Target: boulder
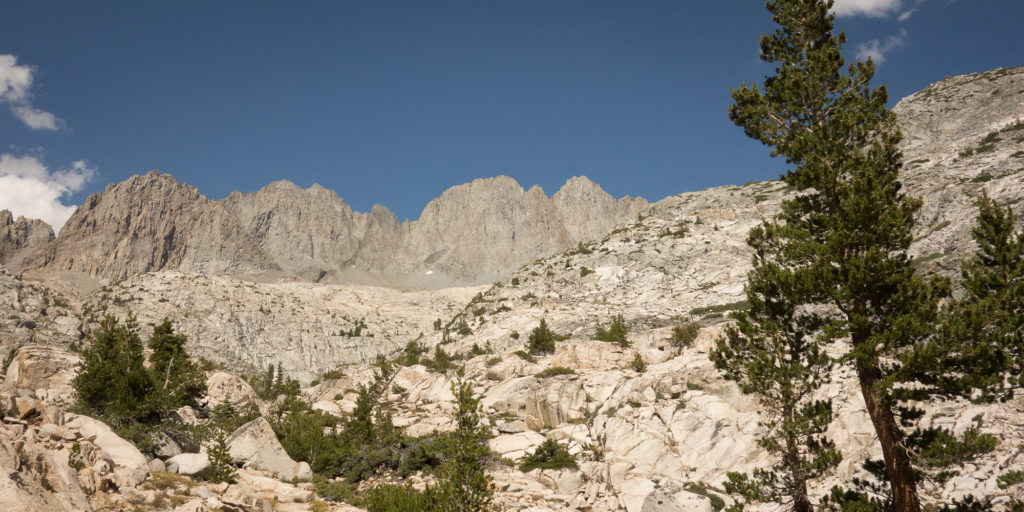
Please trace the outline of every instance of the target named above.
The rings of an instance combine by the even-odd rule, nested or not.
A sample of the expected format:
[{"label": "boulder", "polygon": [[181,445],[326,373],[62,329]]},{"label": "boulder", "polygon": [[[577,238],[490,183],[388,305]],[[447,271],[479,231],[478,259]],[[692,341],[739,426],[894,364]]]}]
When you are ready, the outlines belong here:
[{"label": "boulder", "polygon": [[72,352],[55,347],[39,345],[28,345],[19,349],[8,367],[4,382],[14,388],[32,390],[40,398],[48,401],[60,399],[70,400],[73,395],[73,389],[71,384],[81,360],[80,356]]},{"label": "boulder", "polygon": [[532,451],[545,440],[545,436],[533,431],[527,431],[519,433],[497,436],[488,441],[489,447],[496,453],[504,457],[514,460],[518,460],[522,458]]},{"label": "boulder", "polygon": [[322,411],[332,415],[341,417],[343,415],[341,407],[333,401],[325,400],[321,400],[313,403],[312,405],[312,409]]},{"label": "boulder", "polygon": [[257,395],[249,384],[236,375],[223,371],[213,371],[207,377],[207,404],[212,407],[228,400],[237,410],[251,403],[257,403]]},{"label": "boulder", "polygon": [[156,432],[150,435],[152,442],[152,454],[162,459],[167,459],[183,453],[182,447],[173,438],[162,432]]},{"label": "boulder", "polygon": [[649,494],[642,505],[641,512],[713,512],[714,509],[709,498],[685,491],[670,492],[658,489]]},{"label": "boulder", "polygon": [[148,465],[149,465],[150,471],[155,473],[160,472],[167,472],[167,468],[165,462],[158,458],[154,458],[154,459],[150,461]]},{"label": "boulder", "polygon": [[172,472],[184,475],[191,476],[198,474],[207,469],[210,464],[207,454],[203,453],[185,453],[174,456],[167,460],[167,468]]},{"label": "boulder", "polygon": [[130,442],[121,438],[111,430],[109,426],[97,420],[87,416],[68,414],[67,427],[72,430],[77,430],[83,438],[92,438],[92,443],[105,453],[113,464],[114,480],[115,484],[120,487],[136,487],[148,478],[150,474],[147,458]]},{"label": "boulder", "polygon": [[294,479],[307,480],[312,478],[312,471],[306,462],[298,463],[290,457],[280,444],[269,423],[265,418],[260,417],[241,426],[227,438],[227,442],[230,454],[234,462],[255,469],[273,473],[283,480],[290,481]]}]

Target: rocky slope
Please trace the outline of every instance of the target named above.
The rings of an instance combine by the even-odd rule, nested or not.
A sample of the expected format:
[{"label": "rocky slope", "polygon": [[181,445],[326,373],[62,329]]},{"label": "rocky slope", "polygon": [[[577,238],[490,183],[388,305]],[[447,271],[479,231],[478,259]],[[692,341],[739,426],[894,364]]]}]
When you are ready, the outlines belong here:
[{"label": "rocky slope", "polygon": [[212,201],[168,175],[151,172],[108,187],[104,193],[91,196],[69,220],[59,237],[27,258],[22,266],[44,276],[67,271],[114,282],[144,272],[172,269],[210,274],[268,278],[293,277],[315,282],[367,282],[429,286],[491,282],[525,262],[566,249],[625,220],[632,219],[648,205],[642,198],[614,199],[586,178],[573,178],[551,199],[538,186],[525,191],[509,177],[482,179],[450,189],[427,205],[419,220],[401,223],[388,209],[376,205],[369,214],[354,212],[334,193],[317,185],[305,190],[283,180],[251,194],[234,193],[221,201]]},{"label": "rocky slope", "polygon": [[166,318],[174,319],[176,330],[189,337],[191,353],[225,365],[237,371],[263,369],[272,364],[303,382],[308,382],[321,373],[348,364],[373,362],[378,355],[391,355],[413,340],[433,335],[435,320],[453,316],[476,294],[487,288],[452,288],[434,291],[397,289],[371,286],[288,283],[262,284],[225,277],[175,271],[163,271],[135,276],[110,287],[101,288],[85,300],[82,316],[92,325],[106,313],[122,317],[134,311],[146,337],[151,327]]}]

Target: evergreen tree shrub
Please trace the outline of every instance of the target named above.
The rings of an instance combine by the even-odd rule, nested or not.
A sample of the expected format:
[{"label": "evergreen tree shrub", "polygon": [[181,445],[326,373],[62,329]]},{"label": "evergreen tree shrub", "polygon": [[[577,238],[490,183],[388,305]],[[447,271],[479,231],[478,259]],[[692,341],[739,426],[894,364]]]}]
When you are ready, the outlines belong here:
[{"label": "evergreen tree shrub", "polygon": [[622,315],[615,315],[612,320],[611,324],[606,330],[603,326],[598,326],[595,336],[596,340],[616,343],[623,347],[629,347],[630,343],[627,338],[628,328]]},{"label": "evergreen tree shrub", "polygon": [[531,355],[550,353],[555,352],[555,341],[560,337],[547,326],[546,319],[542,318],[539,325],[531,331],[528,340],[528,350]]},{"label": "evergreen tree shrub", "polygon": [[525,457],[519,467],[521,471],[528,472],[534,469],[547,469],[551,470],[566,469],[578,469],[578,464],[573,456],[568,452],[567,448],[551,439],[547,439],[536,447],[533,452]]}]

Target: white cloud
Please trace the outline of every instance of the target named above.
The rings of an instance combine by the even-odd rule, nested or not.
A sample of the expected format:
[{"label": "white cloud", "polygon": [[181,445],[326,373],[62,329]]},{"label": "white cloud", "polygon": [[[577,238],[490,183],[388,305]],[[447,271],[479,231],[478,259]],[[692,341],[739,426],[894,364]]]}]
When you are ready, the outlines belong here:
[{"label": "white cloud", "polygon": [[16,216],[41,219],[51,225],[55,231],[59,230],[76,209],[73,205],[69,206],[62,203],[64,197],[79,191],[96,174],[96,170],[83,161],[76,161],[68,168],[51,172],[34,156],[25,156],[19,157],[4,153],[0,158],[0,209],[8,209]]},{"label": "white cloud", "polygon": [[[898,20],[899,22],[903,22],[909,19],[919,10],[921,5],[928,0],[916,0],[914,6],[906,10],[899,15]],[[950,0],[949,3],[951,3],[956,0]]]},{"label": "white cloud", "polygon": [[58,130],[64,127],[64,121],[51,113],[34,108],[31,104],[31,87],[33,82],[34,68],[27,66],[17,66],[17,57],[7,54],[0,54],[0,103],[8,103],[13,114],[31,128],[35,130]]},{"label": "white cloud", "polygon": [[838,17],[855,16],[860,15],[879,18],[888,16],[891,13],[898,11],[901,7],[901,0],[836,0],[832,10]]},{"label": "white cloud", "polygon": [[856,58],[861,61],[872,60],[877,64],[883,63],[886,59],[886,55],[890,52],[906,45],[907,34],[906,30],[901,30],[899,36],[890,36],[883,42],[877,39],[858,44]]}]

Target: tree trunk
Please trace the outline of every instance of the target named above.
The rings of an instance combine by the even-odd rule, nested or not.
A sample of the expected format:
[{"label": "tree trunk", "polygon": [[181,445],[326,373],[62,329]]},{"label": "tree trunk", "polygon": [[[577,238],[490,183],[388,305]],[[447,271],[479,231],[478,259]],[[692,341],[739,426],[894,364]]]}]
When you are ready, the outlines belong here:
[{"label": "tree trunk", "polygon": [[[788,432],[786,436],[786,452],[783,457],[787,462],[788,467],[792,481],[792,486],[790,489],[790,497],[793,501],[792,508],[792,512],[813,512],[813,507],[810,501],[807,490],[807,477],[805,469],[801,463],[800,454],[796,437],[792,432]],[[793,408],[787,406],[784,414],[791,419],[793,413]]]},{"label": "tree trunk", "polygon": [[862,367],[858,365],[857,371],[863,397],[870,417],[882,448],[887,476],[890,484],[895,512],[920,512],[921,509],[916,487],[916,483],[909,456],[900,442],[902,436],[891,407],[875,387],[875,383],[881,379],[881,372],[876,366]]}]

